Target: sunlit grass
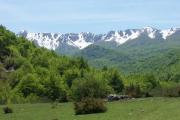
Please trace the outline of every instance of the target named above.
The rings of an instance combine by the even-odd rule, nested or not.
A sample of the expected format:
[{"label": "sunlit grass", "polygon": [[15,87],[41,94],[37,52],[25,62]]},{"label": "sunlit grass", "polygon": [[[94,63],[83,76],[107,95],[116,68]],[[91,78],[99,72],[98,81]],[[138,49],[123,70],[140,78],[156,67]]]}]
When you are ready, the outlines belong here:
[{"label": "sunlit grass", "polygon": [[180,98],[140,98],[142,99],[138,99],[126,101],[120,101],[107,103],[108,111],[105,113],[94,114],[84,115],[76,115],[74,114],[73,105],[72,103],[65,103],[59,104],[57,108],[52,109],[51,106],[53,106],[49,103],[32,104],[26,104],[12,105],[12,106],[14,113],[10,114],[4,114],[2,110],[2,106],[0,106],[1,111],[0,114],[0,120],[51,120],[55,119],[60,120],[179,120],[180,118]]}]

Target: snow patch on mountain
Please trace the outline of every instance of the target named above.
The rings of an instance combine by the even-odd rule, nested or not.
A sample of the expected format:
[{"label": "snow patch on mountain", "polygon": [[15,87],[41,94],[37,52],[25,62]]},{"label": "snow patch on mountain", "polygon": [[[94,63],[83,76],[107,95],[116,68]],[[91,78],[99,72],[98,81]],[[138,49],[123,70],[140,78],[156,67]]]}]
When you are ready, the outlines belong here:
[{"label": "snow patch on mountain", "polygon": [[163,30],[161,31],[163,39],[167,39],[167,37],[173,35],[176,31],[178,29],[172,28],[171,29]]},{"label": "snow patch on mountain", "polygon": [[61,46],[62,48],[65,44],[67,46],[71,46],[79,49],[83,49],[90,45],[95,43],[99,41],[103,41],[108,42],[112,41],[116,43],[118,44],[116,45],[121,45],[125,43],[130,40],[138,39],[140,36],[144,35],[152,39],[162,39],[166,40],[167,38],[168,37],[176,33],[180,34],[180,29],[176,28],[172,28],[167,30],[159,30],[155,28],[149,27],[145,27],[141,29],[128,29],[124,31],[111,31],[106,34],[99,34],[95,35],[95,34],[89,32],[75,33],[68,33],[64,34],[56,33],[36,33],[32,32],[22,31],[19,33],[18,34],[19,36],[23,36],[27,38],[29,40],[35,42],[38,46],[47,48],[48,49],[55,50],[59,47]]},{"label": "snow patch on mountain", "polygon": [[157,31],[157,29],[150,27],[144,27],[142,31],[142,33],[145,32],[147,32],[149,38],[154,39],[156,36],[155,35]]},{"label": "snow patch on mountain", "polygon": [[54,50],[58,47],[59,43],[58,38],[59,40],[60,34],[48,33],[36,33],[30,32],[26,34],[28,35],[25,37],[31,41],[35,41],[40,47],[45,47],[45,48]]},{"label": "snow patch on mountain", "polygon": [[113,35],[112,34],[111,38],[107,39],[104,40],[107,41],[114,41],[120,45],[126,42],[126,41],[135,39],[139,37],[140,33],[139,31],[135,31],[131,30],[130,33],[131,34],[128,34],[124,31],[118,31],[120,32],[116,31],[115,31]]},{"label": "snow patch on mountain", "polygon": [[84,38],[82,34],[77,35],[79,36],[79,39],[73,42],[75,46],[76,46],[80,49],[83,49],[88,46],[94,43],[90,42],[87,42]]}]

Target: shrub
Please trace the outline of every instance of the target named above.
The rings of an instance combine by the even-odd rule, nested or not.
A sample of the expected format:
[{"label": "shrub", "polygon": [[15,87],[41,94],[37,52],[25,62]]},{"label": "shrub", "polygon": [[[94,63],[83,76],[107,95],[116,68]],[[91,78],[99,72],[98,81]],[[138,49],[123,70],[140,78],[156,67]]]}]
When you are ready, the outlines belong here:
[{"label": "shrub", "polygon": [[55,75],[54,76],[52,75],[49,81],[46,81],[44,87],[45,85],[45,92],[44,90],[45,96],[47,96],[50,100],[55,101],[59,100],[57,101],[61,102],[67,102],[68,100],[68,93],[67,88],[64,82],[63,83],[63,79],[59,76]]},{"label": "shrub", "polygon": [[142,96],[142,93],[140,88],[139,85],[136,85],[130,84],[130,86],[127,86],[125,90],[125,92],[128,96],[137,98]]},{"label": "shrub", "polygon": [[[163,97],[163,91],[161,87],[157,87],[153,89],[147,92],[153,97]],[[145,97],[147,97],[146,94]]]},{"label": "shrub", "polygon": [[121,77],[118,71],[119,70],[113,69],[109,71],[108,72],[107,76],[108,75],[107,77],[109,82],[109,84],[113,89],[115,92],[115,93],[119,93],[122,92],[122,91],[124,87],[124,85]]},{"label": "shrub", "polygon": [[162,90],[163,96],[168,97],[180,97],[180,86],[176,86],[169,88],[165,88]]},{"label": "shrub", "polygon": [[80,101],[84,98],[88,98],[86,97],[93,98],[104,98],[110,93],[111,89],[106,82],[106,81],[101,80],[103,79],[96,78],[93,76],[85,76],[85,78],[78,79],[73,82],[72,90],[72,94],[75,101]]},{"label": "shrub", "polygon": [[7,106],[3,108],[3,110],[5,114],[12,113],[13,113],[13,112],[12,108],[11,108]]},{"label": "shrub", "polygon": [[164,83],[159,87],[157,87],[153,89],[150,91],[149,91],[152,96],[161,97],[180,97],[180,84],[178,83],[168,83],[169,82],[165,83],[168,85],[165,85]]},{"label": "shrub", "polygon": [[74,103],[75,109],[74,107],[76,115],[83,114],[88,114],[97,113],[101,113],[106,112],[107,108],[106,108],[103,100],[102,99],[90,98],[86,98],[82,99],[80,102],[76,102]]}]

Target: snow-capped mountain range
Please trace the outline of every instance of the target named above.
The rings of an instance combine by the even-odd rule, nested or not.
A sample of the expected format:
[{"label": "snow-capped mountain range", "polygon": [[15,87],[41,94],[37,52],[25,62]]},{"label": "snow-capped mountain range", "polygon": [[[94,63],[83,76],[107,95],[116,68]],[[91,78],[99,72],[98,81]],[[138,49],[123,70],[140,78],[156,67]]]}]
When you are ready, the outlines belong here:
[{"label": "snow-capped mountain range", "polygon": [[80,50],[83,49],[92,44],[103,41],[104,42],[115,42],[119,46],[127,42],[128,41],[137,39],[141,36],[144,35],[151,39],[160,39],[167,40],[168,38],[169,37],[177,33],[178,34],[180,35],[180,28],[173,28],[165,30],[160,30],[155,28],[149,27],[144,27],[146,28],[138,29],[128,29],[124,31],[110,31],[106,34],[95,34],[90,32],[74,33],[68,33],[64,34],[58,33],[40,33],[28,32],[24,30],[18,33],[19,36],[23,36],[29,40],[35,42],[38,46],[47,48],[48,49],[55,50],[59,48],[59,47],[66,46],[76,48]]}]

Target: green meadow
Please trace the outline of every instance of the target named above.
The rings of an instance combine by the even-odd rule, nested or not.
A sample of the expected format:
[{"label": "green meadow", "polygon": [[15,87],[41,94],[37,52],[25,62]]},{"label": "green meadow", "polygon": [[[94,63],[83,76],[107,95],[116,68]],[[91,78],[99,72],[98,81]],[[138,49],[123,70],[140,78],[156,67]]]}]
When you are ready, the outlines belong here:
[{"label": "green meadow", "polygon": [[0,106],[1,111],[0,114],[0,120],[179,120],[180,118],[180,98],[139,98],[141,99],[136,99],[124,101],[110,102],[106,103],[107,105],[108,111],[105,113],[94,114],[82,115],[75,115],[74,112],[73,107],[73,103],[67,102],[69,103],[61,103],[57,105],[57,108],[51,109],[52,105],[49,103],[27,104],[16,104],[12,105],[13,111],[15,111],[11,114],[4,114],[2,110],[2,106]]}]

